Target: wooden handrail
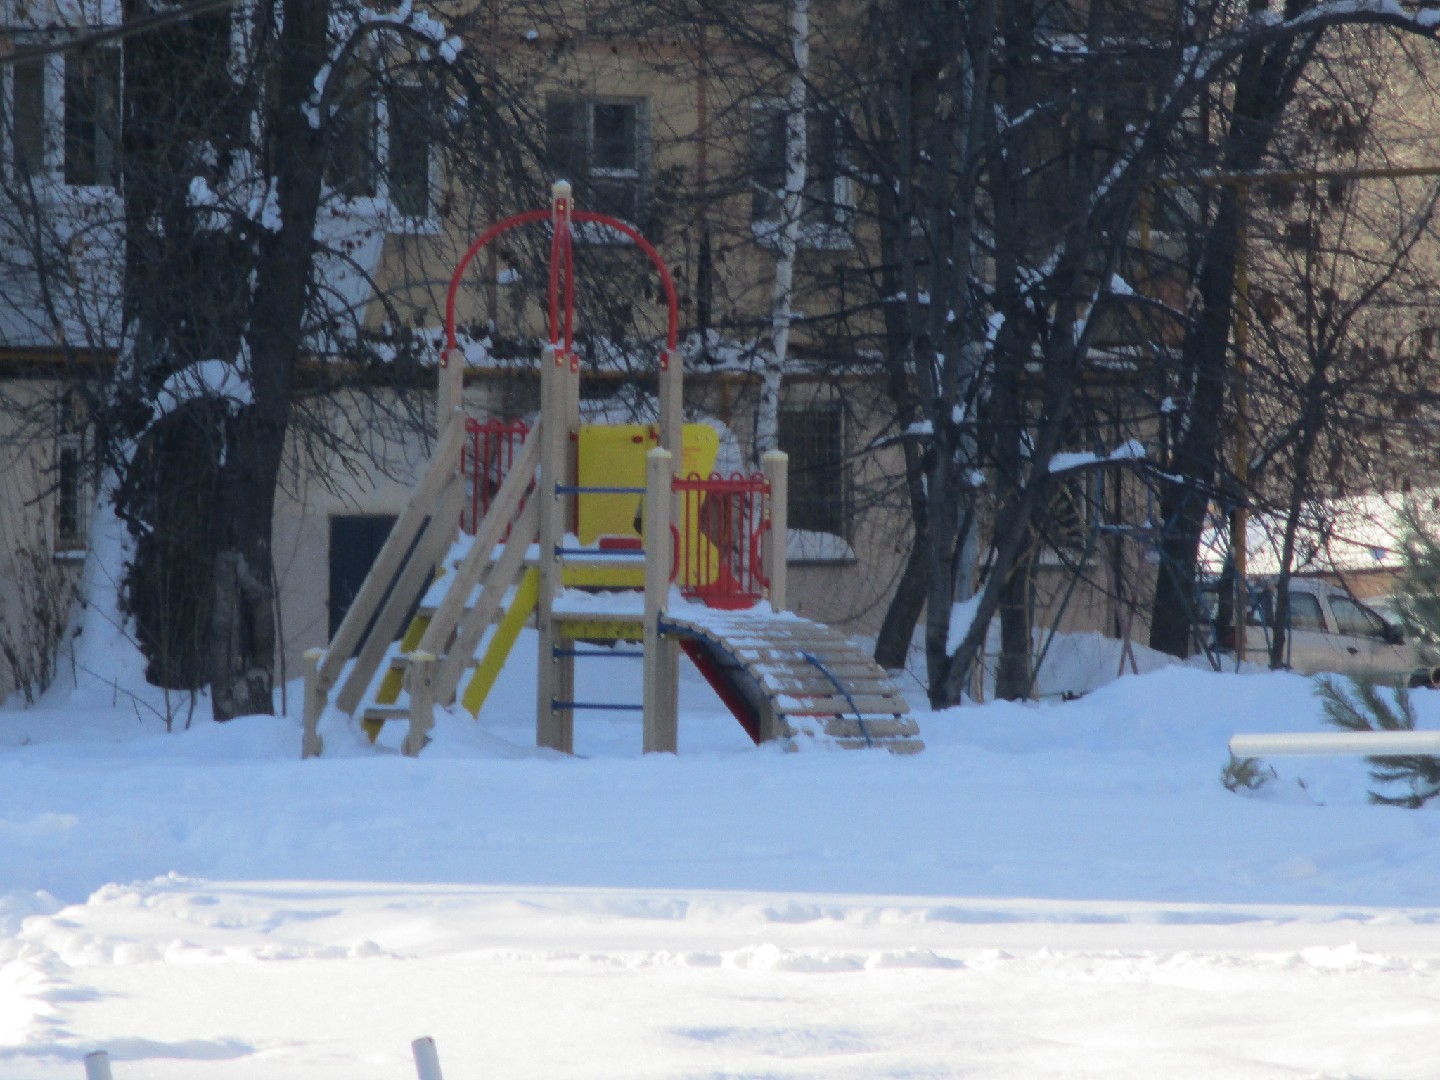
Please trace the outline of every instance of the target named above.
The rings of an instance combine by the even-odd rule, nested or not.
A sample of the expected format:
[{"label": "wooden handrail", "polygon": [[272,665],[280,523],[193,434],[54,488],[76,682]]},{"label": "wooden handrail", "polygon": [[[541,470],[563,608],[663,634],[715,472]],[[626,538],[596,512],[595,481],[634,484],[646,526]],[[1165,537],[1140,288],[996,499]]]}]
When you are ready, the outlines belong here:
[{"label": "wooden handrail", "polygon": [[[488,570],[495,548],[503,540],[519,512],[526,493],[534,479],[540,444],[538,423],[526,437],[476,533],[468,552],[454,572],[454,576],[417,647],[438,656],[445,654],[450,638],[462,615],[469,595]],[[510,536],[510,542],[525,546],[530,538],[523,536]]]},{"label": "wooden handrail", "polygon": [[459,516],[464,494],[464,483],[457,468],[434,502],[433,509],[410,554],[403,564],[393,589],[379,612],[352,669],[343,683],[335,699],[336,706],[347,715],[352,715],[362,700],[391,643],[401,632],[415,598],[429,583],[436,568],[453,545],[458,534]]},{"label": "wooden handrail", "polygon": [[517,517],[501,557],[490,564],[481,595],[474,607],[463,613],[456,626],[454,637],[440,663],[435,676],[436,700],[448,704],[453,702],[466,667],[473,659],[486,629],[490,626],[504,601],[507,590],[518,581],[525,570],[525,556],[530,543],[538,537],[538,509],[534,500],[526,501]]},{"label": "wooden handrail", "polygon": [[324,655],[318,670],[319,686],[327,693],[359,645],[365,629],[385,595],[385,591],[427,520],[436,520],[435,505],[444,490],[459,475],[460,457],[465,431],[465,418],[456,413],[443,429],[429,467],[414,495],[392,528]]}]

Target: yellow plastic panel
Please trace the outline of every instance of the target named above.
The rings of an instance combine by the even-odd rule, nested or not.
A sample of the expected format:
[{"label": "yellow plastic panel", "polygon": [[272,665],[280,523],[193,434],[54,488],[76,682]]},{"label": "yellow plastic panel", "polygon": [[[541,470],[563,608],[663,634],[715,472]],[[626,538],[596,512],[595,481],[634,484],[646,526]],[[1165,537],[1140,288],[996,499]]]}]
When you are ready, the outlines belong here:
[{"label": "yellow plastic panel", "polygon": [[461,697],[461,703],[473,716],[478,716],[523,627],[536,606],[538,594],[538,572],[531,568],[523,574],[509,608],[505,611],[477,665],[476,669]]},{"label": "yellow plastic panel", "polygon": [[[645,455],[658,444],[658,428],[652,425],[630,424],[626,425],[581,425],[578,436],[577,481],[580,487],[624,487],[643,488],[645,484]],[[639,536],[641,494],[583,494],[578,498],[577,533],[581,544],[592,544],[601,536]],[[707,476],[713,471],[718,451],[718,434],[712,427],[702,424],[685,424],[682,430],[682,475],[697,474]]]}]

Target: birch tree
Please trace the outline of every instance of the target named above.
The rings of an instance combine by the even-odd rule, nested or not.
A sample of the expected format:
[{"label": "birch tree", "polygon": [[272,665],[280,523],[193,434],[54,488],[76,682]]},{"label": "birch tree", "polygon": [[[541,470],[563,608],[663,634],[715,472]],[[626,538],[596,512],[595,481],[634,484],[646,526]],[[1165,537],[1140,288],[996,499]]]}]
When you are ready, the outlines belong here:
[{"label": "birch tree", "polygon": [[770,353],[763,359],[755,428],[754,451],[757,460],[765,453],[779,447],[779,408],[782,377],[787,359],[792,318],[792,302],[796,257],[799,243],[807,168],[807,82],[809,63],[809,0],[789,0],[788,22],[791,69],[785,101],[784,128],[784,186],[780,197],[781,219],[771,241],[775,246],[775,269],[771,296]]}]

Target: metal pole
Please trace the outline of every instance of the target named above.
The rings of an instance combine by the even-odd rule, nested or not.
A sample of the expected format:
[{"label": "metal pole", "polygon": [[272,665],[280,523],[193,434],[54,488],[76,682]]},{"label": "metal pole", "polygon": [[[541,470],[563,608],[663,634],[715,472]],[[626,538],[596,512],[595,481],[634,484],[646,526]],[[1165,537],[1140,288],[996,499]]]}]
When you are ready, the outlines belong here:
[{"label": "metal pole", "polygon": [[1249,478],[1248,381],[1249,301],[1247,240],[1248,186],[1242,184],[1235,189],[1238,206],[1235,281],[1236,296],[1235,327],[1236,379],[1234,391],[1237,416],[1234,472],[1238,489],[1237,500],[1232,519],[1232,541],[1234,576],[1234,596],[1235,656],[1237,668],[1246,660],[1246,633],[1248,609],[1248,493]]},{"label": "metal pole", "polygon": [[417,1073],[418,1080],[443,1080],[436,1045],[434,1039],[430,1037],[423,1037],[412,1041],[412,1051]]},{"label": "metal pole", "polygon": [[112,1080],[112,1075],[108,1053],[102,1050],[85,1055],[84,1062],[86,1080]]}]

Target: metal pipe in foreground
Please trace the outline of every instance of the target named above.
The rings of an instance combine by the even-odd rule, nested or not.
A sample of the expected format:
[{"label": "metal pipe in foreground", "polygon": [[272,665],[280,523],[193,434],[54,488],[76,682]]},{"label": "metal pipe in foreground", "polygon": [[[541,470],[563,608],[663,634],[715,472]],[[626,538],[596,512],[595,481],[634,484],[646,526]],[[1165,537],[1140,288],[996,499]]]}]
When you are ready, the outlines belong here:
[{"label": "metal pipe in foreground", "polygon": [[438,1057],[438,1053],[434,1039],[430,1037],[423,1037],[412,1041],[412,1051],[417,1071],[418,1080],[443,1080]]}]

